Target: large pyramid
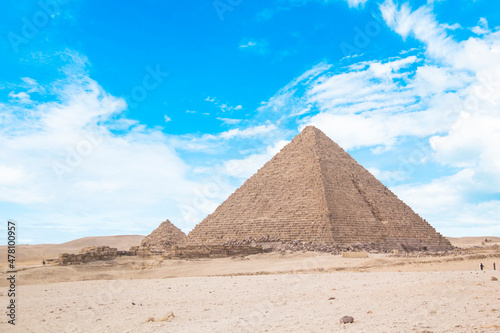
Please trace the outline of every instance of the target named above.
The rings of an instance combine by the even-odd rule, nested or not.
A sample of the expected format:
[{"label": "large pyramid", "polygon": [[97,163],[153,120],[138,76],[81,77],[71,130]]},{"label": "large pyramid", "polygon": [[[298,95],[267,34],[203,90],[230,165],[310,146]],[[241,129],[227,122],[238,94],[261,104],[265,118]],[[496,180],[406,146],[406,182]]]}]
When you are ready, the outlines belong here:
[{"label": "large pyramid", "polygon": [[224,244],[232,244],[250,241],[259,244],[270,242],[294,244],[303,243],[321,246],[330,245],[336,246],[365,245],[382,250],[400,249],[411,250],[444,250],[452,248],[450,242],[445,238],[364,168],[360,165],[346,152],[317,128],[308,126],[249,179],[212,213],[208,216],[189,233],[188,242],[195,245]]}]

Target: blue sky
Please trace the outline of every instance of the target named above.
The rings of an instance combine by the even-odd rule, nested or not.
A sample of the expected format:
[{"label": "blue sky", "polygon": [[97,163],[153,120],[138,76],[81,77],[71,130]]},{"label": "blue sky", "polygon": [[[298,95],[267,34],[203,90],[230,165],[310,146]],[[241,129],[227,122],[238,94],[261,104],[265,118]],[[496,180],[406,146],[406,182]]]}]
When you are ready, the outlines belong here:
[{"label": "blue sky", "polygon": [[92,235],[147,234],[167,218],[187,233],[304,127],[311,124],[320,128],[446,236],[500,235],[500,31],[500,5],[494,1],[303,0],[144,1],[140,3],[111,1],[44,0],[3,3],[0,19],[0,220],[17,220],[21,243],[55,243]]}]

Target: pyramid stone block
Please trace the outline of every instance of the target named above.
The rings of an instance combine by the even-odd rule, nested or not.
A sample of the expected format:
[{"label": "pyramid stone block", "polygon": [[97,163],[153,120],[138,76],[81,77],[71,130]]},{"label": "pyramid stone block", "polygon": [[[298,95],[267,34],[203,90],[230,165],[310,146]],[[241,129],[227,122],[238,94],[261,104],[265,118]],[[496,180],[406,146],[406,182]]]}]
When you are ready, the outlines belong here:
[{"label": "pyramid stone block", "polygon": [[406,250],[444,250],[452,248],[451,244],[431,226],[340,147],[317,128],[308,126],[239,188],[224,202],[191,231],[188,236],[188,243],[195,245],[217,245],[243,243],[265,244],[271,242],[286,244],[308,243],[320,246],[327,245],[347,246],[357,244],[370,244],[381,250],[401,249]]}]

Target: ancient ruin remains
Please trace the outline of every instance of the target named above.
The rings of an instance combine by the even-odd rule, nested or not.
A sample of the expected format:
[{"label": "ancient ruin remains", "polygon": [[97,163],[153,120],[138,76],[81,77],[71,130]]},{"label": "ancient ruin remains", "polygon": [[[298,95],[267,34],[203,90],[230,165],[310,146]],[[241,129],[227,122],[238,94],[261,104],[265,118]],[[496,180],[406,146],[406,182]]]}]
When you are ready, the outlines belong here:
[{"label": "ancient ruin remains", "polygon": [[85,263],[90,261],[105,260],[110,260],[114,259],[119,255],[132,255],[127,251],[119,251],[115,248],[111,248],[108,246],[101,246],[97,247],[94,246],[90,247],[86,247],[81,250],[80,253],[72,254],[66,253],[60,254],[57,259],[46,259],[46,263],[50,264],[63,266],[68,265],[73,265]]},{"label": "ancient ruin remains", "polygon": [[215,210],[188,234],[188,245],[258,245],[282,248],[333,249],[337,247],[387,251],[397,249],[406,251],[421,250],[437,251],[451,249],[451,244],[428,223],[417,214],[333,141],[317,128],[308,126]]}]

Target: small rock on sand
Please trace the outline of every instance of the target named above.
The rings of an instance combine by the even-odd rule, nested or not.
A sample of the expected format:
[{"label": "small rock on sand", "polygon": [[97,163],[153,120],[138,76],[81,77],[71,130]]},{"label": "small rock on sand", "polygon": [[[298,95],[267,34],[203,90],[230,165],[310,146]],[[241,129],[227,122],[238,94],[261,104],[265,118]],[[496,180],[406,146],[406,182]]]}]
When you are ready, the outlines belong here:
[{"label": "small rock on sand", "polygon": [[344,324],[348,323],[352,323],[354,322],[354,318],[350,316],[345,316],[340,319],[340,323]]},{"label": "small rock on sand", "polygon": [[158,319],[157,321],[169,321],[176,317],[175,316],[172,311],[171,313],[170,311],[170,313],[163,317]]}]

